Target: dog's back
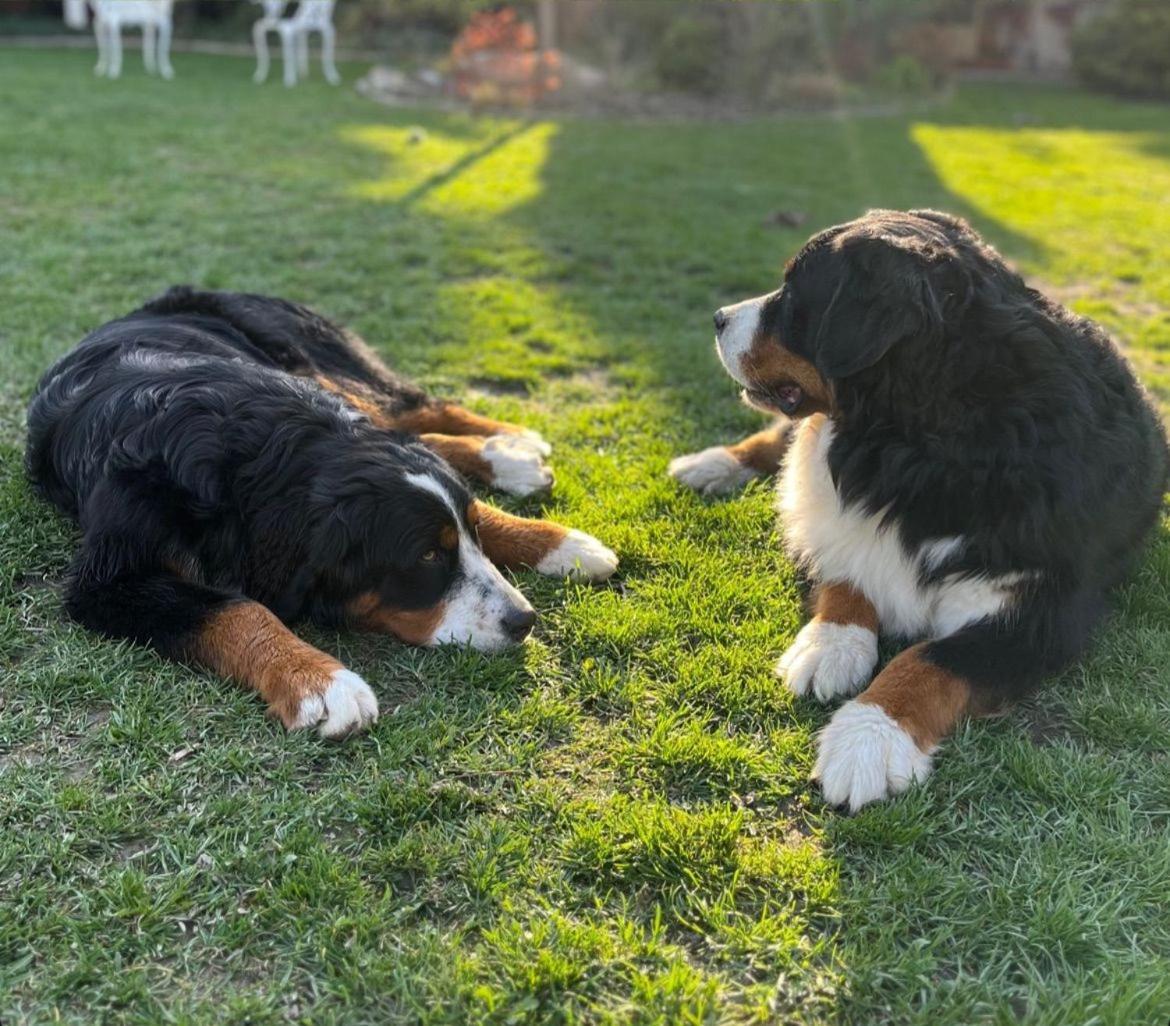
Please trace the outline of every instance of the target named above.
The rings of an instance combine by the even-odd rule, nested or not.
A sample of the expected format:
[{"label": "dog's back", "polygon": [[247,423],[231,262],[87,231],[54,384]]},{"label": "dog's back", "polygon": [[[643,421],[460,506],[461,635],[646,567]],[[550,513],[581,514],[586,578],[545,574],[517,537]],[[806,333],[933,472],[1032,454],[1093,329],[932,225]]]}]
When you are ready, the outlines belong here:
[{"label": "dog's back", "polygon": [[237,413],[264,396],[270,410],[284,406],[301,418],[323,404],[322,414],[336,417],[336,404],[289,375],[272,349],[255,343],[247,334],[206,306],[173,302],[180,290],[173,290],[163,298],[95,330],[44,375],[29,406],[26,464],[30,479],[47,498],[68,514],[78,516],[92,487],[102,475],[119,466],[140,471],[158,463],[172,479],[191,485],[193,497],[209,498],[217,483],[212,479],[191,480],[202,460],[201,448],[216,449],[215,462],[222,462],[225,439],[217,427],[222,418],[233,417],[232,433],[237,444],[244,433]]},{"label": "dog's back", "polygon": [[186,286],[176,286],[143,306],[142,311],[162,316],[209,317],[229,326],[249,343],[250,347],[276,367],[298,376],[325,376],[360,383],[393,400],[404,409],[425,402],[425,393],[389,371],[357,336],[305,306],[279,298],[247,293],[205,291]]}]

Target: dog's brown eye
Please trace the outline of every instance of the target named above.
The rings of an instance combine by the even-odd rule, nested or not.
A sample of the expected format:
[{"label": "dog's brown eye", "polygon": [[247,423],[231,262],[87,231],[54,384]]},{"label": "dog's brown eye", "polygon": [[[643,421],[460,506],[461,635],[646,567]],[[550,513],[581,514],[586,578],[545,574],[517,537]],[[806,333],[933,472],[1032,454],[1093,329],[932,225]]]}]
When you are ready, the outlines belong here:
[{"label": "dog's brown eye", "polygon": [[437,549],[432,549],[425,552],[421,557],[421,561],[429,563],[434,562],[439,559],[439,553]]}]

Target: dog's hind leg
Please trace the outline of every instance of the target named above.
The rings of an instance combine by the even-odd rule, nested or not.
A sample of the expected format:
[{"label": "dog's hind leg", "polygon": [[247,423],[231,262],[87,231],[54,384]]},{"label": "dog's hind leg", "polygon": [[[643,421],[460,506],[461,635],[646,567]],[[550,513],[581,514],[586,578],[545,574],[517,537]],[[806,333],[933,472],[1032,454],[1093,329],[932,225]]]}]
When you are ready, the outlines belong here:
[{"label": "dog's hind leg", "polygon": [[420,434],[420,441],[465,476],[512,495],[523,497],[548,491],[553,485],[553,473],[543,462],[540,449],[525,436],[500,434],[487,438],[472,435],[456,436],[434,433]]},{"label": "dog's hind leg", "polygon": [[549,456],[552,447],[535,431],[513,423],[500,421],[482,416],[455,404],[430,400],[423,405],[395,416],[392,425],[395,429],[421,434],[434,433],[452,436],[515,436],[523,439],[542,456]]},{"label": "dog's hind leg", "polygon": [[671,461],[667,472],[679,482],[703,494],[728,494],[738,490],[757,477],[777,473],[790,441],[793,424],[786,420],[779,420],[772,426],[730,446],[714,446],[699,452],[678,457]]},{"label": "dog's hind leg", "polygon": [[554,522],[518,517],[476,500],[472,505],[471,516],[484,551],[491,561],[506,569],[531,568],[545,575],[558,577],[569,576],[592,581],[601,581],[610,577],[619,565],[617,556],[594,537]]}]

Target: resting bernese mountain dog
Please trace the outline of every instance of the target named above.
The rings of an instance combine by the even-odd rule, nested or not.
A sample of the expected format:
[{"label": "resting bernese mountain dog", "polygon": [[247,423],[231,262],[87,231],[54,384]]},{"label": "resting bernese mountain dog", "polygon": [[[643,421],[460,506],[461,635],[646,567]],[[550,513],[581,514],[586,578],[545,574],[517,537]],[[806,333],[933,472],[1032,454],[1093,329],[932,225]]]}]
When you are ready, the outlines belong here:
[{"label": "resting bernese mountain dog", "polygon": [[[901,791],[930,772],[932,752],[962,716],[995,713],[1079,655],[1105,610],[1107,593],[1133,565],[1157,520],[1167,482],[1167,444],[1160,418],[1119,351],[1101,328],[1030,289],[965,222],[937,211],[877,211],[814,236],[788,265],[780,289],[715,313],[718,355],[750,404],[791,418],[734,446],[711,449],[673,461],[671,474],[703,492],[731,490],[755,475],[780,468],[777,506],[788,551],[815,584],[814,615],[779,661],[776,671],[794,693],[827,701],[866,689],[838,710],[820,736],[814,773],[828,802],[853,809]],[[879,634],[916,641],[876,673]]]},{"label": "resting bernese mountain dog", "polygon": [[536,621],[533,608],[497,568],[531,567],[542,573],[602,580],[616,570],[616,556],[592,536],[548,522],[515,517],[473,498],[460,474],[519,495],[551,485],[542,457],[550,451],[538,435],[434,399],[391,373],[357,337],[302,306],[270,297],[175,288],[129,315],[98,328],[45,374],[29,407],[28,473],[44,496],[80,523],[83,543],[66,579],[65,608],[76,621],[105,635],[148,644],[166,656],[198,662],[255,689],[288,729],[317,726],[324,737],[339,737],[367,727],[378,715],[376,696],[359,676],[294,635],[285,625],[298,621],[386,632],[416,646],[452,642],[490,651],[525,639]]}]

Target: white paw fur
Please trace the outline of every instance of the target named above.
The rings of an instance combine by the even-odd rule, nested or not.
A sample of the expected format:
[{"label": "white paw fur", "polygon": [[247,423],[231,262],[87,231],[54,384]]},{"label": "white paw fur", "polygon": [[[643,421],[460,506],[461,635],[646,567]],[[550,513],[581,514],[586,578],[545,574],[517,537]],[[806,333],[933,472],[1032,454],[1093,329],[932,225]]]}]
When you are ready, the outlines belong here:
[{"label": "white paw fur", "polygon": [[777,663],[776,673],[796,696],[803,696],[810,691],[819,701],[826,702],[840,695],[854,694],[870,680],[878,658],[877,634],[867,628],[851,624],[839,624],[813,618],[801,631]]},{"label": "white paw fur", "polygon": [[737,491],[758,475],[755,471],[741,463],[723,446],[715,446],[696,453],[681,456],[672,460],[668,468],[668,473],[681,483],[705,495],[725,494]]},{"label": "white paw fur", "polygon": [[550,576],[568,576],[593,581],[602,581],[611,576],[617,568],[619,560],[615,554],[594,537],[575,529],[570,529],[565,538],[534,567],[538,572]]},{"label": "white paw fur", "polygon": [[931,755],[919,749],[912,737],[877,705],[855,701],[843,705],[819,735],[818,754],[812,777],[819,781],[826,801],[833,806],[847,805],[850,812],[855,812],[867,803],[885,799],[906,790],[913,782],[925,780],[931,770]]},{"label": "white paw fur", "polygon": [[486,440],[481,451],[481,456],[492,469],[492,486],[510,494],[522,497],[549,490],[553,483],[553,473],[544,463],[542,457],[549,448],[539,437],[534,439],[525,435],[495,435]]},{"label": "white paw fur", "polygon": [[529,429],[524,429],[517,434],[511,436],[519,442],[530,447],[542,457],[546,458],[552,453],[552,446],[536,431]]},{"label": "white paw fur", "polygon": [[349,670],[342,668],[333,672],[330,685],[323,694],[310,696],[302,700],[297,717],[290,729],[300,729],[317,726],[321,737],[336,739],[364,730],[377,719],[379,710],[376,696],[361,677]]}]

